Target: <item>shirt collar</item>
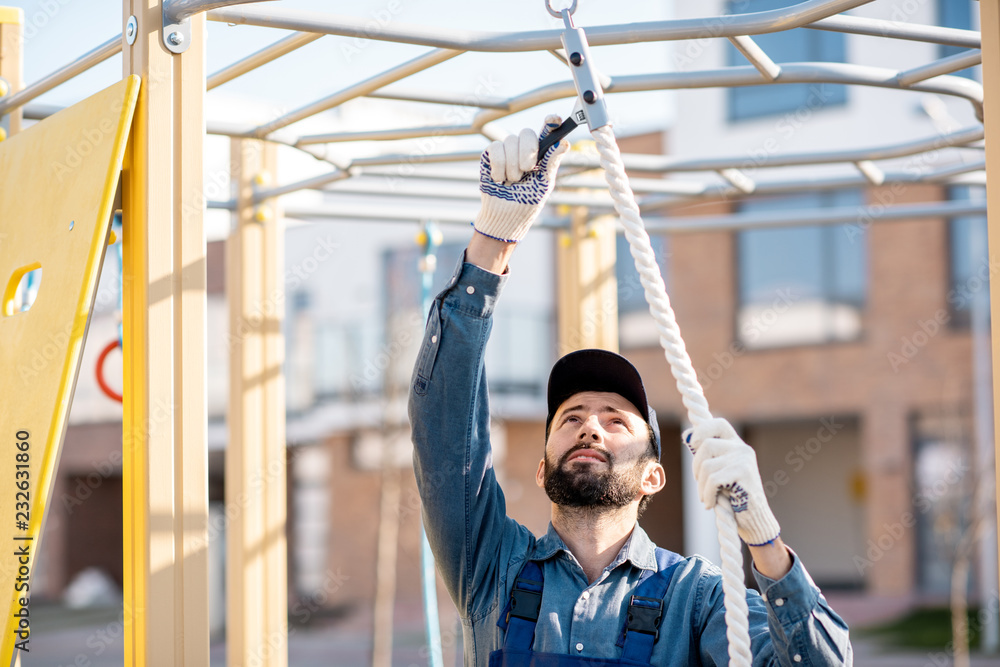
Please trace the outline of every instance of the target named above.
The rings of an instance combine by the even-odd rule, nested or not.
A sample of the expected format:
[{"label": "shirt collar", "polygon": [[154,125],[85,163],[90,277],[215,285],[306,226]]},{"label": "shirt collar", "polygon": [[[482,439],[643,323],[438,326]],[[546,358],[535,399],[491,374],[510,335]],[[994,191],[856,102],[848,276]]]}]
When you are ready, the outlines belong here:
[{"label": "shirt collar", "polygon": [[[626,560],[630,561],[634,566],[645,570],[658,571],[655,553],[655,545],[641,527],[637,523],[631,534],[610,566],[612,569]],[[528,560],[541,561],[547,560],[561,551],[571,553],[550,522],[546,534],[536,541],[534,549]]]}]

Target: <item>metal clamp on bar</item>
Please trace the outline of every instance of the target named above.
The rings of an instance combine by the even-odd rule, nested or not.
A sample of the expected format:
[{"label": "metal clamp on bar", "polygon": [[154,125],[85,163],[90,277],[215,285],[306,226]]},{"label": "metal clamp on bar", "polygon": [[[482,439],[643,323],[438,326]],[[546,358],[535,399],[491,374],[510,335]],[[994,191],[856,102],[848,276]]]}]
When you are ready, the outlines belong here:
[{"label": "metal clamp on bar", "polygon": [[248,4],[252,2],[260,2],[266,0],[165,0],[162,4],[162,25],[161,36],[164,46],[173,53],[178,54],[185,52],[191,43],[190,18],[202,12],[223,7],[239,4]]},{"label": "metal clamp on bar", "polygon": [[593,66],[584,29],[574,27],[570,9],[562,9],[561,14],[566,28],[560,38],[568,58],[575,85],[587,123],[591,131],[608,124],[609,122],[603,91],[598,75]]},{"label": "metal clamp on bar", "polygon": [[550,0],[545,0],[546,8],[551,15],[562,18],[566,28],[560,36],[572,74],[578,97],[577,102],[570,116],[557,128],[540,141],[538,155],[540,161],[549,148],[585,121],[591,131],[609,124],[608,114],[599,75],[594,68],[589,51],[589,46],[583,29],[574,27],[572,15],[577,5],[577,0],[573,0],[572,6],[557,12],[550,6]]}]

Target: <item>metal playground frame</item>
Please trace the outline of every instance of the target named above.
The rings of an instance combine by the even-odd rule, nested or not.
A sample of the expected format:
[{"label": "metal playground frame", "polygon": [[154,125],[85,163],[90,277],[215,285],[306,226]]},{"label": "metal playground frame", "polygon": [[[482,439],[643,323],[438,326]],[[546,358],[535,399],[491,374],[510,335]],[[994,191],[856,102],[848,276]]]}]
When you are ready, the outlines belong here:
[{"label": "metal playground frame", "polygon": [[[476,115],[466,124],[385,128],[375,131],[297,135],[294,124],[360,97],[468,107],[468,96],[406,90],[390,85],[468,52],[547,52],[570,66],[557,30],[505,33],[461,31],[390,23],[373,32],[364,20],[231,0],[123,0],[121,32],[39,82],[22,85],[21,12],[0,8],[0,123],[8,135],[19,133],[23,118],[41,120],[58,111],[32,102],[42,94],[121,52],[124,75],[141,78],[119,189],[123,224],[125,596],[126,664],[208,664],[208,528],[205,377],[206,260],[204,207],[231,210],[236,223],[227,244],[227,292],[232,330],[246,331],[231,349],[225,497],[241,509],[227,523],[228,664],[287,665],[283,344],[280,305],[260,317],[262,303],[283,304],[282,217],[469,224],[468,215],[432,202],[476,199],[478,151],[423,154],[416,169],[399,170],[412,156],[377,151],[344,163],[326,148],[335,143],[468,135],[494,140],[506,134],[493,123],[509,115],[579,94],[570,78],[507,98],[478,99]],[[615,77],[599,74],[603,94],[691,88],[826,83],[932,93],[966,100],[982,124],[897,144],[772,155],[756,166],[759,171],[797,166],[852,165],[853,175],[755,180],[745,172],[746,155],[707,159],[681,159],[656,155],[623,155],[648,230],[668,233],[856,221],[858,208],[683,217],[664,214],[668,208],[694,202],[899,183],[984,183],[990,165],[1000,174],[1000,151],[986,151],[982,142],[999,144],[1000,112],[1000,0],[980,0],[982,33],[846,15],[867,0],[810,0],[784,9],[717,17],[584,27],[591,46],[658,41],[729,40],[748,60],[745,66]],[[326,35],[334,35],[425,46],[425,53],[258,126],[240,127],[205,117],[205,99],[212,90]],[[961,47],[965,51],[906,69],[831,62],[775,63],[752,37],[797,27]],[[205,20],[271,28],[282,35],[277,41],[217,72],[204,72]],[[990,256],[1000,255],[1000,187],[987,187],[987,201],[886,205],[870,216],[872,222],[991,213],[989,217]],[[586,172],[601,166],[596,156],[574,152],[567,155],[551,201],[609,214],[613,210],[606,183]],[[203,152],[206,132],[232,138],[233,199],[203,201]],[[327,173],[297,182],[279,183],[275,155],[279,144],[299,150],[328,165]],[[976,153],[975,160],[936,160],[937,167],[917,174],[884,166],[897,158],[936,153]],[[329,206],[282,206],[281,197],[302,190],[326,191]],[[337,202],[337,194],[372,194],[398,200],[400,204]],[[566,230],[578,222],[549,206],[540,224]],[[1000,400],[1000,332],[993,332],[994,400]],[[561,299],[559,315],[580,321],[588,305]],[[951,74],[982,62],[984,84]],[[394,192],[378,191],[387,174],[404,181]],[[438,185],[457,180],[468,183],[468,196]],[[1000,322],[1000,289],[992,289],[991,311]],[[595,345],[618,346],[598,336]]]}]

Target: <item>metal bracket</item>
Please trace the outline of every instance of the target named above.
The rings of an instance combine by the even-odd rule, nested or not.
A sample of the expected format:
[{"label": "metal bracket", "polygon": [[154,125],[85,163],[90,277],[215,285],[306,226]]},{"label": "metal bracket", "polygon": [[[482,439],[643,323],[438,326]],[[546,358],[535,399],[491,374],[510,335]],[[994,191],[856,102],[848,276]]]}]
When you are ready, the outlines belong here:
[{"label": "metal bracket", "polygon": [[599,75],[593,66],[585,33],[582,29],[574,27],[569,10],[563,10],[562,15],[566,28],[562,33],[560,38],[566,53],[582,110],[591,131],[608,124],[609,120]]},{"label": "metal bracket", "polygon": [[161,38],[164,45],[171,52],[177,54],[185,53],[191,42],[190,17],[214,9],[234,5],[265,1],[268,0],[162,0],[162,23]]},{"label": "metal bracket", "polygon": [[126,23],[125,34],[127,45],[133,45],[137,37],[138,25],[135,15],[130,15]]},{"label": "metal bracket", "polygon": [[190,19],[186,18],[176,19],[171,19],[169,11],[171,7],[172,3],[167,1],[162,3],[162,16],[163,26],[161,31],[161,35],[164,46],[173,53],[178,54],[184,53],[190,45],[191,41]]}]

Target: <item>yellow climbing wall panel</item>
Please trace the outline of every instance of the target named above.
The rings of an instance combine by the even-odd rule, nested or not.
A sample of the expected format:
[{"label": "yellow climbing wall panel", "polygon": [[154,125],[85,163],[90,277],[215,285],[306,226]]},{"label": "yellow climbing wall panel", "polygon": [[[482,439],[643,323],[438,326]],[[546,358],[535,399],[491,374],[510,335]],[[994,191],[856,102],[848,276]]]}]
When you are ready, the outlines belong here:
[{"label": "yellow climbing wall panel", "polygon": [[[0,582],[6,607],[0,664],[9,665],[15,646],[30,638],[30,571],[39,546],[40,529],[57,465],[108,234],[114,199],[139,86],[139,77],[131,76],[0,143],[0,370],[0,527]],[[41,267],[37,296],[29,309],[21,310],[21,298],[14,299],[25,272]]]}]

